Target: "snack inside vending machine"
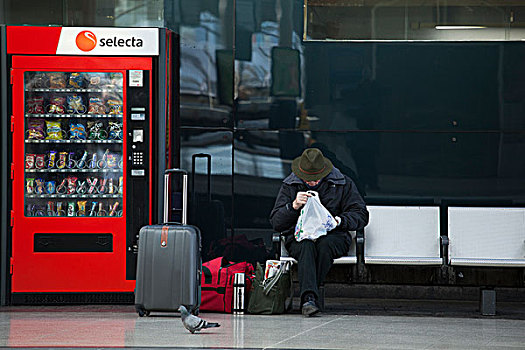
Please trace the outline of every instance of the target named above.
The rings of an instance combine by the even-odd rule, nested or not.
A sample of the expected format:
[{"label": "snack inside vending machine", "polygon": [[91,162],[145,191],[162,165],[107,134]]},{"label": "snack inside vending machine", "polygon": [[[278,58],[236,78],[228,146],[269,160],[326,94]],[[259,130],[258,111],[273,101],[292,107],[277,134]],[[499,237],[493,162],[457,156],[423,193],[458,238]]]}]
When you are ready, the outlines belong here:
[{"label": "snack inside vending machine", "polygon": [[136,248],[140,227],[156,222],[162,194],[160,181],[166,165],[170,166],[171,128],[171,108],[165,104],[171,94],[168,74],[173,44],[169,31],[155,28],[107,28],[7,27],[7,52],[10,65],[12,105],[11,128],[12,133],[11,296],[12,303],[43,302],[60,294],[63,301],[74,294],[74,301],[98,302],[113,293],[132,293],[135,286]]}]

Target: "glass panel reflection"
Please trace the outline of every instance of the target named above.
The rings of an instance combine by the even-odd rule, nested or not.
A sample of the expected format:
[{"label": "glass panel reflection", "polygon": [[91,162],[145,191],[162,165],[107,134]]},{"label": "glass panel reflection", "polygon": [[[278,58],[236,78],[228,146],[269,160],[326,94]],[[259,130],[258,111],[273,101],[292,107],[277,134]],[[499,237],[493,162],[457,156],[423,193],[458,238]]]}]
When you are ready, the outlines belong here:
[{"label": "glass panel reflection", "polygon": [[490,40],[517,40],[525,38],[525,32],[515,22],[518,14],[523,12],[524,4],[517,2],[503,4],[495,2],[490,2],[463,0],[451,2],[419,1],[412,0],[383,2],[375,1],[358,2],[349,0],[337,1],[313,0],[306,0],[306,8],[305,25],[307,29],[304,40],[422,40],[441,41]]},{"label": "glass panel reflection", "polygon": [[519,60],[524,51],[521,44],[513,43],[356,43],[307,43],[305,52],[307,81],[306,100],[308,127],[315,130],[433,130],[452,131],[475,130],[497,130],[522,129],[525,124],[525,114],[521,113],[525,88],[525,70]]},{"label": "glass panel reflection", "polygon": [[[164,7],[167,7],[167,1],[159,0],[122,0],[100,1],[54,0],[39,1],[32,0],[24,1],[3,1],[2,5],[5,9],[5,24],[20,25],[24,24],[39,25],[88,26],[99,26],[140,27],[165,27],[164,12]],[[0,11],[0,21],[2,17],[4,11]],[[172,13],[168,12],[167,16]]]},{"label": "glass panel reflection", "polygon": [[[189,201],[188,222],[200,228],[201,232],[202,251],[203,261],[207,261],[220,255],[224,246],[227,232],[231,227],[231,221],[232,211],[231,207],[232,199],[232,133],[228,131],[222,131],[203,129],[181,129],[181,168],[188,170],[189,174]],[[210,159],[211,167],[208,167],[208,159]]]},{"label": "glass panel reflection", "polygon": [[216,127],[230,127],[233,119],[232,110],[234,95],[233,73],[234,65],[233,34],[234,30],[233,19],[233,2],[226,2],[220,7],[218,1],[195,2],[191,1],[181,1],[180,8],[175,8],[174,13],[178,14],[181,22],[177,31],[180,35],[180,100],[181,122],[183,126]]},{"label": "glass panel reflection", "polygon": [[[304,107],[300,98],[270,96],[270,88],[251,80],[240,79],[239,89],[248,93],[239,96],[235,117],[235,125],[240,128],[259,129],[363,130],[411,130],[446,131],[511,130],[522,129],[525,125],[525,114],[522,113],[525,87],[525,70],[520,62],[524,50],[521,44],[510,43],[319,43],[305,43],[304,55],[300,55],[301,62],[299,74],[306,78]],[[278,62],[263,60],[251,64],[258,64],[258,71],[271,70]],[[235,74],[241,78],[247,63],[241,62]],[[264,91],[269,95],[265,98],[256,98],[257,93]]]},{"label": "glass panel reflection", "polygon": [[[426,203],[430,197],[433,201],[442,199],[477,200],[481,203],[486,200],[525,200],[525,164],[517,154],[525,149],[525,133],[500,133],[496,132],[480,133],[380,132],[336,132],[322,131],[308,132],[246,131],[235,132],[235,227],[269,228],[268,217],[283,178],[289,174],[291,161],[301,153],[304,147],[317,147],[332,161],[334,165],[351,178],[368,203],[410,203],[414,205]],[[289,153],[290,145],[297,150],[294,154]],[[285,137],[288,143],[283,144],[281,137]]]}]

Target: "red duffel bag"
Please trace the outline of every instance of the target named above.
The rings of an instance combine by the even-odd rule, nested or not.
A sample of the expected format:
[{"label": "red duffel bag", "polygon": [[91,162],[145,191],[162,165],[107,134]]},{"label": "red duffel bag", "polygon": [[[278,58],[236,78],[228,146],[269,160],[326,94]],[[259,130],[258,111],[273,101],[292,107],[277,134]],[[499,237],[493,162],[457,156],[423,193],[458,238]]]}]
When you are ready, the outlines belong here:
[{"label": "red duffel bag", "polygon": [[[207,311],[232,313],[234,281],[234,277],[236,273],[245,273],[245,293],[248,294],[251,288],[254,270],[252,264],[245,262],[234,263],[229,261],[223,257],[220,257],[202,264],[201,291],[201,302],[200,311]],[[245,305],[248,305],[248,301],[246,298]]]}]

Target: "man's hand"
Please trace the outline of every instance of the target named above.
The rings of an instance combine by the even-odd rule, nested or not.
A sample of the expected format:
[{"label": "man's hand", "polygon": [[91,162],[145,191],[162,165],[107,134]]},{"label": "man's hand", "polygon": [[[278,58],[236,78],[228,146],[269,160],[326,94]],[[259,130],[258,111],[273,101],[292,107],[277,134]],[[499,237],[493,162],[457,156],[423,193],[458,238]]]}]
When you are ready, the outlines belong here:
[{"label": "man's hand", "polygon": [[307,201],[310,196],[311,198],[311,195],[309,193],[305,192],[298,192],[296,198],[293,202],[292,205],[295,210],[299,210]]}]

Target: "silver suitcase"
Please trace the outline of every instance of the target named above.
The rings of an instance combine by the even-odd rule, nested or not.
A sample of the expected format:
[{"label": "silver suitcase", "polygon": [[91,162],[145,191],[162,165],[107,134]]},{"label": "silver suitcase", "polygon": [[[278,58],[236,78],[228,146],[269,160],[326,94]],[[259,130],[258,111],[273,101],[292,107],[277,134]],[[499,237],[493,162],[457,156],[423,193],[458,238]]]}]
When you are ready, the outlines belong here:
[{"label": "silver suitcase", "polygon": [[[164,224],[141,227],[139,234],[135,296],[135,308],[139,316],[148,316],[151,311],[176,312],[181,304],[194,314],[198,314],[201,300],[201,285],[200,281],[202,265],[200,239],[200,231],[197,227],[187,224],[187,172],[180,169],[168,169],[165,174],[164,195]],[[168,223],[169,176],[173,173],[183,173],[182,223]]]}]

